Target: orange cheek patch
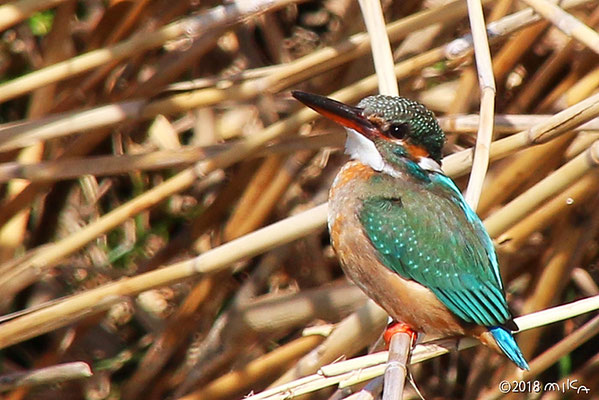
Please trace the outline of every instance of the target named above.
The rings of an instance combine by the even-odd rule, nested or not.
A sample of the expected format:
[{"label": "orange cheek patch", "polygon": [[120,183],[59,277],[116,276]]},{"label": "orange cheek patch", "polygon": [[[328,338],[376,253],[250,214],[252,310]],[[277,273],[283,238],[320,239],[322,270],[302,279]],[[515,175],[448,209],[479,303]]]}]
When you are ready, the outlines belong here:
[{"label": "orange cheek patch", "polygon": [[424,157],[430,157],[430,155],[427,150],[423,147],[418,145],[414,145],[409,143],[404,143],[404,147],[412,159],[417,160]]}]

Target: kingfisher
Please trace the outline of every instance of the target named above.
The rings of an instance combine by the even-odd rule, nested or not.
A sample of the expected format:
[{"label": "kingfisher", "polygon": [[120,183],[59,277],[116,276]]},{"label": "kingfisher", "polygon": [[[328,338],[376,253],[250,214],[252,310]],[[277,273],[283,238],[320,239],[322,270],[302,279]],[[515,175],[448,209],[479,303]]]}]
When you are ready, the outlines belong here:
[{"label": "kingfisher", "polygon": [[445,136],[433,113],[420,103],[403,97],[379,95],[366,97],[353,107],[326,97],[294,90],[291,95],[307,106],[344,127],[348,134],[344,151],[351,157],[335,177],[329,194],[328,225],[332,244],[348,277],[387,312],[394,321],[386,331],[393,333],[391,327],[415,335],[419,333],[445,337],[472,336],[499,353],[504,354],[521,369],[528,370],[528,365],[512,334],[518,328],[509,311],[494,246],[480,219],[466,202],[457,186],[441,169],[442,152]]}]

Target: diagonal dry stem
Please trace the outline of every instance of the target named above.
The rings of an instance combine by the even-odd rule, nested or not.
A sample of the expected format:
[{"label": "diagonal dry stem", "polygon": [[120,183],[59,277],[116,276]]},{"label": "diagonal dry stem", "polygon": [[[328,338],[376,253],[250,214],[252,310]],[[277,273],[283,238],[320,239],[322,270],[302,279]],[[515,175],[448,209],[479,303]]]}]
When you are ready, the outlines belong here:
[{"label": "diagonal dry stem", "polygon": [[50,385],[70,380],[87,378],[93,375],[89,365],[84,362],[71,362],[69,363],[55,365],[35,370],[15,373],[0,376],[0,391],[5,392],[20,387],[27,386]]},{"label": "diagonal dry stem", "polygon": [[388,317],[384,310],[370,300],[358,310],[339,323],[329,337],[320,345],[301,359],[297,364],[280,378],[272,384],[275,386],[282,385],[289,382],[314,373],[323,365],[337,360],[341,355],[350,356],[354,354],[377,339],[380,335],[387,321]]},{"label": "diagonal dry stem", "polygon": [[573,37],[594,51],[599,54],[599,34],[594,30],[570,14],[565,11],[557,5],[547,0],[522,0],[545,18],[553,23],[557,28],[561,30],[567,35]]},{"label": "diagonal dry stem", "polygon": [[[298,66],[283,70],[280,76],[277,72],[272,76],[244,82],[226,89],[210,88],[176,95],[146,103],[145,100],[131,101],[96,107],[90,110],[76,111],[51,116],[38,121],[15,124],[7,124],[1,128],[2,136],[11,139],[11,148],[24,145],[21,143],[17,145],[18,135],[26,135],[25,144],[43,137],[54,137],[67,135],[84,130],[109,126],[128,120],[155,118],[157,114],[170,115],[198,107],[205,107],[229,100],[238,100],[249,99],[266,89],[289,77],[293,77],[295,83],[312,76],[299,74],[298,68],[306,68],[311,65],[318,66],[331,58],[342,59],[338,53],[339,49],[331,47],[316,53],[320,57],[307,56],[294,62],[305,61]],[[445,59],[462,57],[472,49],[472,42],[465,36],[447,44],[397,64],[395,68],[396,78],[400,79],[424,67]],[[540,19],[531,9],[525,9],[487,25],[487,31],[492,39],[506,36]],[[389,31],[392,38],[400,39],[425,21],[427,24],[435,22],[446,9],[442,8],[433,15],[411,16],[391,24]],[[338,99],[347,102],[358,99],[374,91],[377,85],[376,76],[371,76],[335,93]],[[356,57],[366,53],[370,47],[365,35],[354,40],[350,39],[346,44],[351,48],[356,47]],[[585,3],[591,0],[566,0],[563,7],[574,7]],[[459,8],[450,8],[453,18],[461,17]],[[324,64],[328,68],[339,64]]]},{"label": "diagonal dry stem", "polygon": [[[539,125],[548,121],[554,115],[544,114],[495,114],[494,129],[496,133],[509,134],[527,130],[531,128],[535,125]],[[476,132],[479,124],[480,116],[476,114],[468,114],[464,115],[448,115],[439,117],[438,120],[442,129],[447,132],[453,132],[463,134]],[[599,130],[599,119],[596,118],[573,129],[577,131],[585,130],[594,131]]]},{"label": "diagonal dry stem", "polygon": [[499,211],[493,214],[485,220],[485,226],[492,237],[496,236],[513,226],[520,220],[535,209],[538,205],[569,186],[593,168],[596,168],[599,164],[599,141],[597,141],[584,152],[557,170],[509,203]]},{"label": "diagonal dry stem", "polygon": [[0,5],[0,31],[4,31],[14,25],[15,25],[29,17],[36,12],[52,8],[68,0],[21,0],[6,4]]},{"label": "diagonal dry stem", "polygon": [[497,242],[502,250],[509,253],[515,253],[521,248],[533,232],[539,231],[545,228],[552,222],[566,211],[570,207],[576,204],[584,203],[594,193],[599,189],[599,176],[596,171],[592,171],[580,179],[562,193],[551,200],[519,222],[497,238]]},{"label": "diagonal dry stem", "polygon": [[[224,268],[232,261],[258,254],[262,251],[298,238],[325,224],[326,206],[324,205],[300,214],[306,218],[295,216],[284,220],[206,253],[195,262],[207,264],[195,269],[193,261],[187,261],[156,271],[130,278],[121,284],[117,282],[68,298],[68,307],[62,308],[62,303],[7,323],[0,335],[0,344],[22,340],[16,333],[34,336],[47,331],[43,329],[43,318],[35,318],[44,312],[49,321],[79,310],[83,310],[106,296],[129,294],[170,283],[197,273],[213,271]],[[19,277],[21,284],[28,283],[50,265],[84,245],[98,235],[132,215],[139,209],[161,200],[165,190],[175,192],[182,184],[190,185],[197,176],[189,169],[131,202],[111,212],[72,236],[29,255],[24,264],[18,266],[4,265],[3,278]],[[599,114],[599,93],[552,117],[547,121],[528,130],[496,142],[491,148],[492,157],[503,156],[532,143],[546,141],[594,117]],[[596,164],[590,156],[597,157],[598,143],[563,167],[554,186],[553,178],[542,181],[542,196],[549,196],[557,191],[556,187],[564,187],[574,176],[578,176]],[[495,236],[516,222],[523,214],[519,207],[526,205],[528,210],[540,203],[534,190],[516,203],[512,202],[507,212],[493,214],[488,226],[491,235]],[[268,129],[244,143],[239,150],[236,146],[219,158],[200,165],[209,170],[220,167],[237,160],[259,145],[258,139],[266,140],[272,133]],[[467,169],[470,163],[471,149],[447,158],[446,169],[455,173]],[[13,279],[6,279],[4,285],[14,285]],[[296,123],[302,118],[297,116],[291,122]],[[2,332],[11,334],[4,338]],[[7,328],[10,323],[15,331]],[[86,299],[77,300],[78,296],[82,296]],[[282,121],[283,126],[291,121]],[[278,236],[275,241],[271,235]]]},{"label": "diagonal dry stem", "polygon": [[209,400],[225,398],[230,398],[235,395],[239,396],[244,391],[251,389],[252,385],[270,375],[278,373],[277,368],[281,366],[289,363],[316,346],[323,338],[319,336],[313,335],[299,338],[278,348],[267,354],[252,361],[242,368],[230,372],[218,378],[209,384],[194,392],[180,398],[180,400]]},{"label": "diagonal dry stem", "polygon": [[244,0],[232,4],[216,7],[205,13],[196,16],[188,17],[170,24],[158,31],[136,36],[112,46],[92,51],[68,60],[51,65],[0,85],[0,103],[4,102],[29,92],[40,87],[69,78],[105,64],[140,54],[147,50],[163,46],[166,42],[190,35],[199,35],[214,28],[236,23],[247,17],[290,4],[291,0],[270,0],[250,1]]},{"label": "diagonal dry stem", "polygon": [[[504,379],[511,382],[521,380],[531,381],[545,371],[551,366],[557,362],[563,357],[594,337],[599,333],[599,316],[597,316],[576,330],[547,350],[529,362],[530,371],[514,374]],[[480,396],[486,399],[498,399],[504,397],[505,395],[493,388]]]},{"label": "diagonal dry stem", "polygon": [[[269,389],[263,392],[247,397],[252,400],[280,400],[292,398],[330,386],[337,385],[344,387],[368,380],[383,374],[387,357],[387,352],[380,352],[374,354],[332,364],[321,367],[318,374],[307,376],[281,386]],[[570,318],[599,309],[599,295],[568,304],[551,308],[535,313],[519,317],[515,319],[521,331],[535,328]],[[411,359],[412,365],[447,353],[456,348],[456,340],[441,340],[416,346]],[[475,346],[480,343],[470,338],[460,339],[457,349],[462,350]]]},{"label": "diagonal dry stem", "polygon": [[46,308],[18,318],[1,325],[3,329],[0,333],[0,347],[6,347],[26,339],[57,328],[60,324],[67,325],[84,313],[97,312],[97,306],[118,301],[123,293],[134,294],[152,287],[162,286],[195,275],[215,272],[242,258],[254,256],[274,247],[302,237],[323,226],[326,216],[326,205],[322,205],[257,231],[207,252],[196,258],[130,278],[108,284],[67,298]]},{"label": "diagonal dry stem", "polygon": [[[596,94],[552,116],[548,119],[526,130],[505,138],[493,142],[491,146],[491,159],[493,160],[504,157],[508,154],[533,144],[537,144],[544,143],[594,118],[599,115],[599,94]],[[472,161],[472,150],[470,149],[446,157],[444,164],[444,171],[451,176],[460,176],[466,173]]]}]

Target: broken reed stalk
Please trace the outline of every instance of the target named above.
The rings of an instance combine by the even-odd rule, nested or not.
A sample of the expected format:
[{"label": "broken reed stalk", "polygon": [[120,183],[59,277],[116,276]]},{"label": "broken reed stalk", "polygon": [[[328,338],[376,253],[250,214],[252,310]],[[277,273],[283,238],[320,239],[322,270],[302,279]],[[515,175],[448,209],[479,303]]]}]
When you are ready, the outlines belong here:
[{"label": "broken reed stalk", "polygon": [[489,150],[493,136],[493,127],[495,103],[495,83],[484,17],[481,2],[477,0],[467,0],[470,25],[474,42],[474,50],[481,94],[480,113],[480,123],[475,146],[473,163],[465,199],[472,209],[476,210],[479,202],[482,189],[489,163]]}]

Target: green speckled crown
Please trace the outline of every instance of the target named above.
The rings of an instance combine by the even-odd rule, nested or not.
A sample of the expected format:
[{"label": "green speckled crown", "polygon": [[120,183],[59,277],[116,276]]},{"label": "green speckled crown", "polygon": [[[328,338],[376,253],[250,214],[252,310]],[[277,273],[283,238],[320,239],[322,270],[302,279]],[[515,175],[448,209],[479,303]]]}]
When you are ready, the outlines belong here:
[{"label": "green speckled crown", "polygon": [[445,134],[441,129],[433,113],[422,104],[412,100],[402,97],[379,95],[367,97],[361,100],[357,107],[363,108],[366,115],[377,115],[389,123],[404,123],[409,125],[410,129],[408,134],[410,141],[414,144],[422,146],[426,149],[434,160],[440,162],[442,155],[442,149],[445,142]]}]

